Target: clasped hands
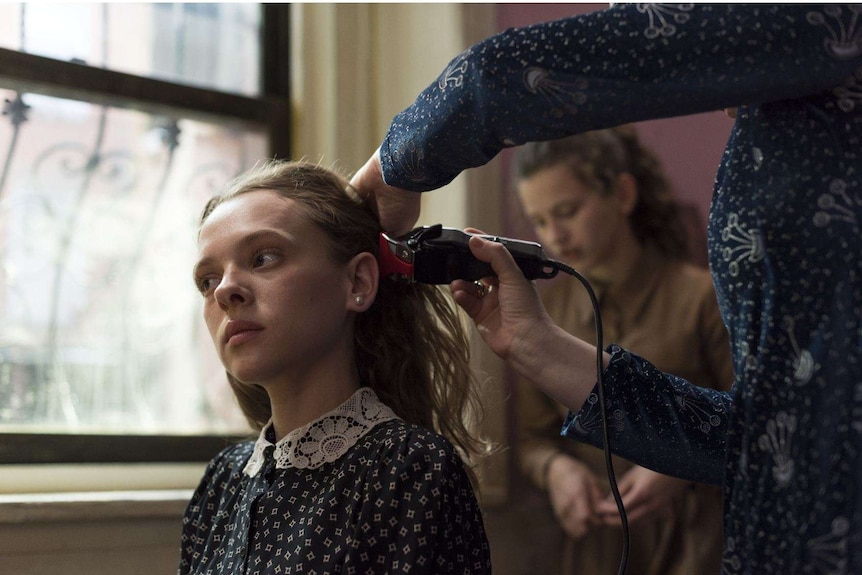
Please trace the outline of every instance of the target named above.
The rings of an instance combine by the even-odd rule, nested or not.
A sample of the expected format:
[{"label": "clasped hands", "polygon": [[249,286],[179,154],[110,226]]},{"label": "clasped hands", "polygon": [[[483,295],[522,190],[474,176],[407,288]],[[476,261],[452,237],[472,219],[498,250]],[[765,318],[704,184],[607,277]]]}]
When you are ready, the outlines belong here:
[{"label": "clasped hands", "polygon": [[[549,465],[547,476],[547,489],[554,512],[561,526],[569,536],[576,539],[584,536],[593,528],[601,526],[621,526],[621,519],[612,494],[605,495],[600,486],[600,480],[583,462],[564,454],[558,454]],[[673,501],[689,484],[685,481],[660,474],[639,466],[633,466],[618,479],[618,486],[626,512],[628,524],[634,526],[647,519],[670,516],[673,512]]]}]

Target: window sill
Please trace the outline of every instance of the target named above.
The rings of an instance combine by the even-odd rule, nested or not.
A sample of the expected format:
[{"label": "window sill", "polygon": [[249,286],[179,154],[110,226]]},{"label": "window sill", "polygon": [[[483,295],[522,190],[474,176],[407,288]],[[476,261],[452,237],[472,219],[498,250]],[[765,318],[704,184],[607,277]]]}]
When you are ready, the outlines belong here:
[{"label": "window sill", "polygon": [[32,494],[134,491],[163,491],[193,489],[197,486],[206,468],[206,463],[185,463],[183,464],[89,464],[85,465],[59,464],[0,465],[0,495],[16,496],[26,494]]},{"label": "window sill", "polygon": [[180,517],[192,495],[192,490],[179,490],[168,490],[94,492],[0,495],[0,524],[11,524],[61,522],[96,521],[123,519],[155,519]]}]

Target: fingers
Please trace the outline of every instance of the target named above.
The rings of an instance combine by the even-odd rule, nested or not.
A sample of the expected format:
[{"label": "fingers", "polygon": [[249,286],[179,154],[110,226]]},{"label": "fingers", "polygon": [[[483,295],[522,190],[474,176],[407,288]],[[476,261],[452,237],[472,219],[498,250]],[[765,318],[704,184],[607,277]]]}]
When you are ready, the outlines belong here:
[{"label": "fingers", "polygon": [[350,181],[351,185],[361,197],[365,199],[378,215],[383,230],[395,236],[399,236],[411,230],[418,219],[421,207],[421,196],[420,192],[414,192],[390,186],[384,182],[378,150],[356,173]]},{"label": "fingers", "polygon": [[526,279],[510,253],[503,244],[472,235],[468,244],[474,257],[491,265],[494,275],[481,279],[484,289],[474,283],[456,280],[449,285],[456,303],[462,307],[475,324],[478,332],[494,353],[505,360],[514,362],[513,366],[530,363],[535,340],[534,334],[545,329],[550,320],[545,312],[535,286]]},{"label": "fingers", "polygon": [[464,280],[456,280],[450,284],[450,289],[456,302],[468,315],[473,320],[479,322],[498,304],[497,300],[496,281],[492,278],[486,278],[480,281],[472,282]]},{"label": "fingers", "polygon": [[[627,516],[628,521],[633,524],[643,519],[667,514],[672,512],[672,495],[675,491],[664,488],[666,480],[676,482],[677,480],[665,477],[651,471],[638,467],[634,467],[619,481],[619,490]],[[605,524],[620,526],[621,522],[618,509],[612,495],[608,495],[597,506],[597,511],[601,516]]]},{"label": "fingers", "polygon": [[587,532],[591,523],[592,507],[582,491],[575,491],[568,494],[558,505],[555,511],[558,521],[568,535],[574,538],[579,538]]},{"label": "fingers", "polygon": [[575,539],[579,539],[588,533],[591,527],[597,526],[601,523],[590,514],[582,515],[575,513],[571,513],[557,518],[566,533],[571,537]]},{"label": "fingers", "polygon": [[554,512],[561,526],[571,537],[578,538],[583,536],[593,527],[601,524],[601,519],[595,512],[595,505],[601,498],[601,493],[591,472],[578,461],[567,456],[562,456],[554,460],[558,466],[550,471],[548,487],[549,494]]},{"label": "fingers", "polygon": [[476,294],[480,299],[482,298],[493,289],[493,285],[486,285],[482,280],[478,280],[473,283],[476,290]]},{"label": "fingers", "polygon": [[[475,320],[481,308],[481,300],[491,291],[497,282],[496,278],[489,277],[472,283],[462,280],[456,280],[450,284],[450,288],[457,303]],[[476,245],[480,246],[484,243],[490,243],[480,238],[476,238],[475,245],[472,237],[468,244],[474,256],[482,261],[489,262],[490,253],[480,247],[481,255],[476,253]],[[465,228],[464,231],[470,234],[482,234],[483,232],[475,228]]]},{"label": "fingers", "polygon": [[[637,485],[630,470],[619,479],[617,487],[627,513],[632,511],[638,499],[638,492]],[[602,516],[603,520],[616,524],[620,523],[618,507],[612,493],[608,492],[597,505],[597,513]]]},{"label": "fingers", "polygon": [[382,170],[379,158],[379,150],[377,150],[353,176],[350,181],[350,185],[354,188],[359,195],[373,203],[375,190],[385,184],[382,175]]},{"label": "fingers", "polygon": [[501,243],[486,240],[476,235],[469,239],[469,246],[474,256],[479,260],[490,263],[499,281],[512,284],[527,283],[526,279],[509,251]]},{"label": "fingers", "polygon": [[[669,514],[670,510],[657,505],[653,502],[647,501],[624,501],[624,505],[627,521],[629,525],[633,525],[644,519]],[[612,500],[613,506],[613,510],[604,507],[599,514],[603,525],[621,527],[622,521],[615,504]]]},{"label": "fingers", "polygon": [[377,194],[377,204],[382,228],[397,237],[410,231],[415,225],[419,217],[421,206],[421,193],[388,186],[386,186],[385,191]]}]

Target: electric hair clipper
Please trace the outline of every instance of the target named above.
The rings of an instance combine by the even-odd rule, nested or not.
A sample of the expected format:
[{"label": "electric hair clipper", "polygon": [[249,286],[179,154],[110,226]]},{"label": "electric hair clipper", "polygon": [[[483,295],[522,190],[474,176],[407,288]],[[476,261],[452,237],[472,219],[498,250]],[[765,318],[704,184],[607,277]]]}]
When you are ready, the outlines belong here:
[{"label": "electric hair clipper", "polygon": [[[379,259],[381,276],[409,283],[447,284],[456,279],[475,281],[495,274],[489,263],[478,260],[473,255],[468,244],[471,234],[439,225],[420,227],[395,240],[384,233],[379,234]],[[509,251],[527,279],[547,279],[555,276],[558,270],[545,255],[541,245],[537,243],[481,234],[484,239],[503,244]]]}]

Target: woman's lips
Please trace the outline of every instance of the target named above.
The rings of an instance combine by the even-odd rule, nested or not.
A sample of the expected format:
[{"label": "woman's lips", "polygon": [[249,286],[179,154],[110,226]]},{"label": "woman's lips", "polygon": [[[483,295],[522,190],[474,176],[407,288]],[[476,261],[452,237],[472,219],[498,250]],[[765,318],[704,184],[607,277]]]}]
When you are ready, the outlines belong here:
[{"label": "woman's lips", "polygon": [[227,324],[224,335],[224,341],[227,346],[235,346],[240,345],[258,336],[264,328],[261,325],[247,320],[230,320]]},{"label": "woman's lips", "polygon": [[581,258],[581,251],[578,249],[571,249],[564,251],[560,252],[559,257],[563,262],[570,264],[574,262],[578,262]]},{"label": "woman's lips", "polygon": [[256,337],[260,334],[262,330],[249,330],[245,331],[242,331],[230,337],[227,342],[227,346],[237,346],[242,344]]}]

